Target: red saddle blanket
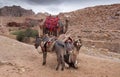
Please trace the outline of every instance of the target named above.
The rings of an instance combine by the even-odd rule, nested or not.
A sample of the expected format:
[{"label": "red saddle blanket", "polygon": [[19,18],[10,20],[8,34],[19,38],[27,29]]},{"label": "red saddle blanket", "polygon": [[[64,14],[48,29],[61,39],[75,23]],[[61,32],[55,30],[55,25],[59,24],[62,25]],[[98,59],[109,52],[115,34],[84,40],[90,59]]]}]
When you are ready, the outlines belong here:
[{"label": "red saddle blanket", "polygon": [[51,31],[56,29],[57,27],[57,26],[59,19],[58,17],[47,17],[45,21],[45,27],[49,29]]}]

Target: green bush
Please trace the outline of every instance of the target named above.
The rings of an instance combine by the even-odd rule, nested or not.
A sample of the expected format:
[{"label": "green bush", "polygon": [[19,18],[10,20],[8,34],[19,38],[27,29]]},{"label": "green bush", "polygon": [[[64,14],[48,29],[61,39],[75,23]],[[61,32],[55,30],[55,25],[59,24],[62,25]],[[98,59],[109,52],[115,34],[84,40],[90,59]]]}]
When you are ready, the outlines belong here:
[{"label": "green bush", "polygon": [[20,32],[24,32],[22,30],[18,30],[10,33],[14,35],[19,35]]},{"label": "green bush", "polygon": [[37,30],[27,29],[25,32],[26,37],[36,37],[34,36],[38,35],[38,31]]},{"label": "green bush", "polygon": [[32,37],[34,38],[37,34],[38,36],[38,31],[37,30],[29,29],[31,28],[27,29],[24,31],[19,30],[15,32],[11,33],[15,35],[16,35],[16,39],[19,41],[23,42],[27,42],[25,41],[27,37],[28,40],[31,36]]},{"label": "green bush", "polygon": [[16,38],[17,40],[23,42],[23,41],[25,37],[25,35],[24,31],[20,31],[17,35]]}]

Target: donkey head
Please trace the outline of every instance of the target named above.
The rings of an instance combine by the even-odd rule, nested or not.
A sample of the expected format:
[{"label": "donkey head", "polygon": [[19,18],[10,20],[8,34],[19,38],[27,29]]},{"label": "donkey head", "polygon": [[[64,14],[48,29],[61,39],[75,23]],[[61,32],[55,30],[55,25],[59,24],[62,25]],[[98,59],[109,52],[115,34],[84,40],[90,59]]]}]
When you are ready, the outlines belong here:
[{"label": "donkey head", "polygon": [[42,41],[42,38],[38,36],[36,36],[35,43],[34,45],[36,49],[39,47]]}]

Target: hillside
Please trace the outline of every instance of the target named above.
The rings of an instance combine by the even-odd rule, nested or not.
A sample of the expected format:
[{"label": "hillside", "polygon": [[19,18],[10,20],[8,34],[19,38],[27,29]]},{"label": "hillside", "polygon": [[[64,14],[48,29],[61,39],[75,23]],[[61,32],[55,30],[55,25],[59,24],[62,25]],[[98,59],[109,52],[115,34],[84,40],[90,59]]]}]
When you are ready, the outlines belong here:
[{"label": "hillside", "polygon": [[[84,46],[92,48],[103,48],[108,50],[109,51],[120,53],[120,20],[120,4],[114,4],[110,5],[105,5],[92,7],[88,7],[83,9],[78,10],[67,13],[60,13],[59,15],[62,20],[68,19],[69,21],[69,28],[67,32],[67,34],[71,34],[71,35],[73,38],[80,37],[82,40]],[[24,23],[26,19],[45,19],[48,14],[46,13],[38,13],[38,14],[30,16],[15,17],[7,16],[0,16],[1,21],[0,26],[0,35],[4,35],[3,34],[11,38],[10,29],[12,29],[8,27],[5,25],[9,22],[11,22]],[[17,7],[21,8],[18,6],[17,6]]]},{"label": "hillside", "polygon": [[[68,19],[69,21],[69,28],[67,32],[67,34],[71,34],[72,37],[80,37],[82,39],[84,46],[88,47],[103,48],[108,49],[110,51],[120,53],[120,20],[120,4],[114,4],[110,5],[106,5],[91,7],[86,8],[70,12],[66,13],[60,13],[59,15],[62,20]],[[45,13],[38,13],[38,14],[30,16],[15,17],[5,16],[0,16],[1,21],[0,30],[0,34],[9,34],[9,30],[11,30],[5,25],[9,22],[14,22],[21,23],[25,22],[26,18],[35,19],[45,19],[45,17],[49,14]],[[13,12],[12,12],[10,13],[15,13]],[[17,7],[19,7],[18,5]]]},{"label": "hillside", "polygon": [[6,38],[8,37],[0,36],[0,77],[49,77],[70,77],[119,77],[120,75],[120,55],[118,54],[106,52],[107,54],[107,55],[104,53],[96,53],[96,51],[104,52],[106,50],[102,49],[94,49],[88,48],[83,46],[80,51],[78,59],[78,63],[79,69],[75,70],[76,69],[65,69],[65,71],[55,71],[56,62],[56,55],[53,53],[48,53],[47,61],[47,65],[46,66],[42,66],[42,53],[40,54],[38,54],[37,50],[33,47],[35,46],[24,44],[12,39]]},{"label": "hillside", "polygon": [[31,10],[27,10],[23,8],[22,8],[19,6],[14,5],[12,6],[7,6],[0,8],[0,16],[10,16],[15,17],[28,16],[36,14]]},{"label": "hillside", "polygon": [[120,51],[120,4],[114,4],[112,5],[106,5],[91,7],[86,8],[75,11],[73,11],[68,13],[64,13],[62,14],[61,12],[60,16],[67,18],[69,21],[69,25],[70,23],[68,34],[70,34],[74,37],[78,36],[82,38],[83,40],[84,41],[85,41],[84,45],[88,46],[91,47],[89,46],[94,46],[98,48],[105,48],[111,50],[109,51],[118,52]]}]

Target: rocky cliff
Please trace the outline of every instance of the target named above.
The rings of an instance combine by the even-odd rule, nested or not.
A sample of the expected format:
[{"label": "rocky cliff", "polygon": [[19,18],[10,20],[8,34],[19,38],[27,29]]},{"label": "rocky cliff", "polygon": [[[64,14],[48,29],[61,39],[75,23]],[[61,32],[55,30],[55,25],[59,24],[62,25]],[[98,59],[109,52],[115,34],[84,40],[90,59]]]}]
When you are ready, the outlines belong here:
[{"label": "rocky cliff", "polygon": [[6,6],[2,8],[0,8],[0,16],[11,16],[18,17],[25,16],[34,15],[34,12],[31,10],[27,10],[23,8],[22,8],[19,6],[14,5],[12,6]]},{"label": "rocky cliff", "polygon": [[120,50],[120,4],[114,4],[110,5],[104,5],[92,7],[89,7],[75,11],[69,12],[71,13],[64,13],[59,15],[65,17],[69,20],[69,29],[67,33],[72,35],[73,37],[78,36],[86,40],[87,42],[86,44],[86,41],[84,45],[86,45],[104,48],[110,49],[112,51],[119,52]]}]

